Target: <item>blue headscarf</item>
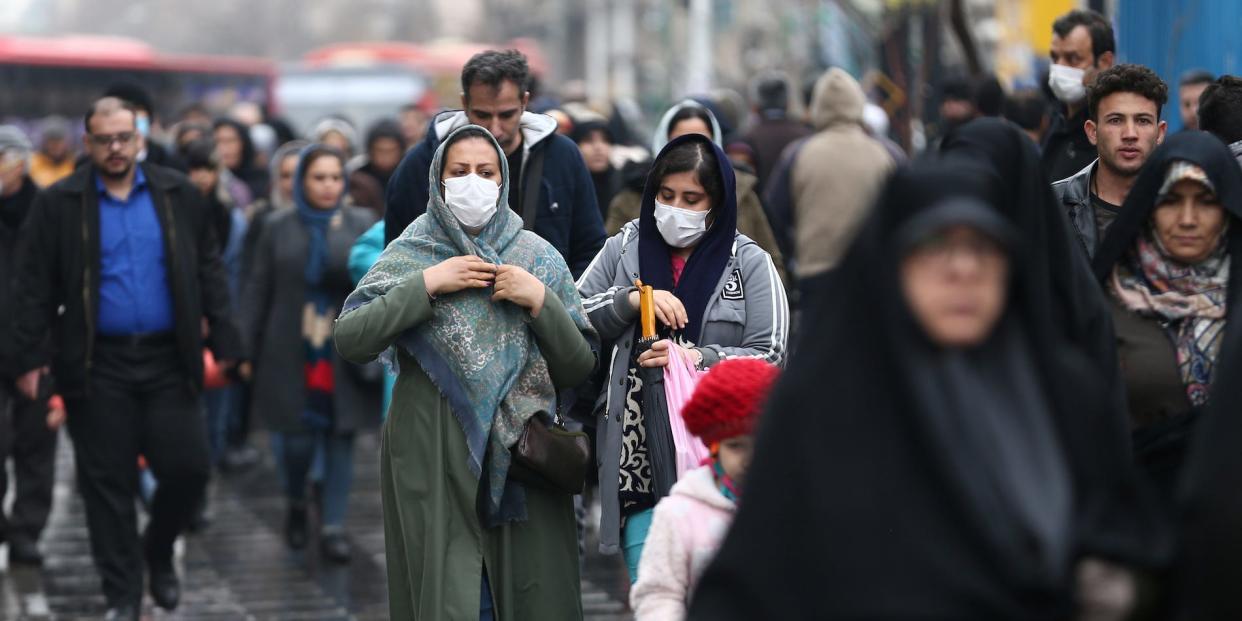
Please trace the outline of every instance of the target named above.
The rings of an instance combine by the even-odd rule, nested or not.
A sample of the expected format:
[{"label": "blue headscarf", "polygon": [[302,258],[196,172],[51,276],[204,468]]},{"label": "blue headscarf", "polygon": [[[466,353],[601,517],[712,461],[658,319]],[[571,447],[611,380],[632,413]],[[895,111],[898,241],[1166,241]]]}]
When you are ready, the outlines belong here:
[{"label": "blue headscarf", "polygon": [[687,134],[669,142],[656,158],[653,171],[668,153],[687,143],[696,142],[704,144],[714,153],[722,182],[723,197],[720,203],[712,205],[712,223],[692,252],[675,287],[673,283],[670,249],[658,229],[654,214],[654,203],[661,179],[655,179],[653,173],[648,176],[641,203],[639,225],[640,277],[644,283],[658,289],[672,292],[683,303],[689,320],[682,334],[698,345],[702,339],[703,314],[709,301],[720,283],[732,252],[737,224],[736,183],[732,167],[723,151],[708,138],[697,134]]},{"label": "blue headscarf", "polygon": [[[302,150],[299,156],[299,162],[295,172],[293,188],[293,198],[300,219],[305,226],[309,237],[307,261],[304,270],[304,281],[310,285],[318,285],[322,278],[327,251],[326,233],[331,220],[338,214],[348,193],[348,179],[344,171],[344,158],[336,149],[322,144],[311,144]],[[344,185],[336,205],[330,209],[320,209],[312,206],[306,196],[304,182],[311,155],[321,152],[325,153],[341,162]]]},{"label": "blue headscarf", "polygon": [[[509,302],[492,302],[493,288],[467,289],[435,298],[433,318],[402,333],[380,358],[395,367],[397,347],[414,359],[446,399],[465,435],[471,472],[485,481],[486,503],[482,517],[486,525],[525,520],[525,490],[507,478],[512,448],[528,420],[538,412],[554,412],[557,399],[545,359],[540,353],[525,310]],[[411,223],[385,250],[345,302],[343,316],[381,296],[416,273],[452,257],[474,254],[490,263],[516,265],[538,278],[559,298],[581,332],[590,340],[596,341],[569,270],[559,252],[546,241],[523,228],[522,218],[507,207],[510,175],[505,154],[491,134],[481,127],[469,124],[452,132],[438,147],[429,170],[430,194],[426,212]],[[473,237],[464,230],[442,197],[440,176],[445,153],[463,131],[487,138],[497,153],[502,181],[497,213]]]}]

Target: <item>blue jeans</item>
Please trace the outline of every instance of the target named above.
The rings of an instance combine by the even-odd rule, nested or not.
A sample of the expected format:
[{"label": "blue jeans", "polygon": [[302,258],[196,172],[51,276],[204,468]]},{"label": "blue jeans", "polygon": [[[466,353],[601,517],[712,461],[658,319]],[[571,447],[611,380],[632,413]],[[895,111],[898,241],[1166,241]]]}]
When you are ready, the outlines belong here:
[{"label": "blue jeans", "polygon": [[631,514],[627,517],[623,531],[622,544],[623,552],[631,583],[636,582],[638,575],[638,568],[645,542],[653,519],[654,509],[648,509]]},{"label": "blue jeans", "polygon": [[495,617],[494,607],[490,591],[490,584],[485,570],[482,576],[481,586],[480,613],[479,617],[481,621],[494,621]]},{"label": "blue jeans", "polygon": [[322,450],[323,468],[323,491],[322,524],[329,529],[343,527],[353,476],[353,455],[354,437],[353,433],[323,432],[305,432],[301,433],[273,433],[273,449],[277,456],[287,497],[294,502],[304,501],[306,497],[306,485],[317,456]]},{"label": "blue jeans", "polygon": [[203,394],[203,401],[205,410],[211,462],[213,466],[217,464],[225,449],[230,431],[236,427],[242,405],[242,392],[235,386],[228,386],[223,388],[207,390]]}]

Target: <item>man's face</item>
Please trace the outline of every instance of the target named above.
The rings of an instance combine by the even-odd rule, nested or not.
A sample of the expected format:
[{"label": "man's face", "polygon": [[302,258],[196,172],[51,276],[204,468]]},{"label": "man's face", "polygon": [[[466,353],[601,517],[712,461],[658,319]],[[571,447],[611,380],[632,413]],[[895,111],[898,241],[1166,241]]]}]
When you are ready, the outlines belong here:
[{"label": "man's face", "polygon": [[57,162],[62,161],[68,157],[69,153],[69,144],[67,139],[63,137],[46,138],[42,145],[42,152],[50,159]]},{"label": "man's face", "polygon": [[1181,85],[1179,89],[1180,113],[1183,126],[1187,129],[1195,130],[1199,128],[1198,121],[1198,110],[1200,97],[1209,84],[1207,83]]},{"label": "man's face", "polygon": [[504,79],[497,88],[482,84],[473,84],[463,98],[463,106],[470,122],[486,128],[496,139],[506,154],[512,154],[521,144],[520,123],[521,117],[529,100],[529,93],[521,91],[516,83]]},{"label": "man's face", "polygon": [[1093,51],[1093,45],[1089,30],[1086,26],[1080,25],[1072,29],[1065,37],[1061,37],[1054,32],[1050,49],[1050,58],[1053,64],[1061,65],[1084,70],[1084,85],[1089,87],[1094,84],[1096,76],[1099,71],[1112,66],[1113,62],[1113,52],[1106,52],[1097,58]]},{"label": "man's face", "polygon": [[89,133],[86,139],[87,148],[91,161],[104,176],[116,178],[124,177],[129,174],[135,162],[140,148],[139,137],[133,112],[121,109],[110,112],[95,114],[90,120]]},{"label": "man's face", "polygon": [[1166,123],[1159,120],[1156,103],[1138,94],[1126,92],[1117,92],[1104,97],[1098,104],[1097,121],[1088,120],[1084,127],[1089,140],[1096,145],[1101,163],[1113,173],[1127,177],[1135,176],[1165,135]]}]

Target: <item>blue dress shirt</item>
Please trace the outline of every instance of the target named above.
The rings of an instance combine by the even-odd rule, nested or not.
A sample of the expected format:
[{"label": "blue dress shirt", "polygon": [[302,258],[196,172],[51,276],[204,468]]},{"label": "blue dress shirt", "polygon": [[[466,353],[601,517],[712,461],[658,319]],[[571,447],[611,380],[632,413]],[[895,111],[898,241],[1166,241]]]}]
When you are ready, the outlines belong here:
[{"label": "blue dress shirt", "polygon": [[101,271],[99,284],[98,333],[104,335],[124,335],[169,332],[174,328],[173,300],[169,286],[167,260],[162,230],[145,176],[139,166],[136,171],[133,188],[126,200],[121,200],[107,192],[102,180],[96,175],[96,186],[99,194],[100,242]]}]

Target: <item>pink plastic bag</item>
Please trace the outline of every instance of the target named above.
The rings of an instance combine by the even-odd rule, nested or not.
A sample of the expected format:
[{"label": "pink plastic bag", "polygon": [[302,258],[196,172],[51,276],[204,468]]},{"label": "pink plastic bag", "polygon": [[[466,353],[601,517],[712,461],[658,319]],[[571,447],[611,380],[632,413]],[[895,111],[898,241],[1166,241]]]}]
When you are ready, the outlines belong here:
[{"label": "pink plastic bag", "polygon": [[692,360],[685,353],[683,349],[669,342],[670,360],[664,370],[664,379],[669,419],[676,452],[676,465],[678,478],[688,471],[699,467],[710,455],[708,448],[686,429],[681,413],[684,406],[689,400],[701,376],[706,373],[697,370]]}]

